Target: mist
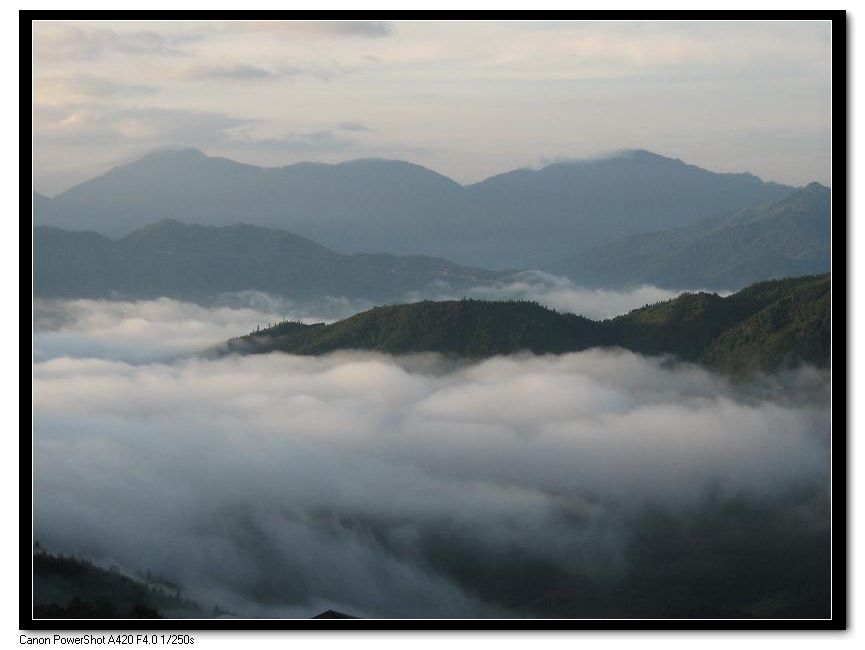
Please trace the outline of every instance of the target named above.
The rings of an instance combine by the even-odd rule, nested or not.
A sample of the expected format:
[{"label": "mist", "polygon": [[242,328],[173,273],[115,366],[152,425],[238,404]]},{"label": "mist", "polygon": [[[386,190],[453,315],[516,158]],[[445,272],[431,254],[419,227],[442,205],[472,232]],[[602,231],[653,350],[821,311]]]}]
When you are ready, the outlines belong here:
[{"label": "mist", "polygon": [[[46,547],[134,571],[149,570],[173,579],[206,609],[216,605],[241,617],[308,617],[330,608],[365,617],[699,616],[699,606],[758,615],[768,607],[820,607],[827,571],[830,422],[827,373],[808,368],[739,385],[697,367],[617,350],[595,350],[569,355],[501,357],[470,365],[430,355],[402,357],[346,352],[316,358],[278,354],[218,358],[170,357],[267,312],[219,308],[201,313],[168,300],[105,311],[53,313],[54,333],[76,331],[79,338],[45,338],[33,369],[35,537]],[[115,352],[128,345],[150,349],[149,359],[92,356],[82,342],[108,338]],[[164,311],[138,323],[144,309]]]},{"label": "mist", "polygon": [[[592,319],[606,319],[627,313],[636,308],[662,301],[673,299],[685,291],[698,292],[701,288],[666,289],[646,284],[620,289],[591,288],[582,286],[565,277],[536,270],[530,270],[516,273],[506,280],[495,284],[474,286],[464,291],[454,291],[447,287],[436,288],[432,287],[425,291],[406,294],[406,301],[425,299],[438,300],[469,298],[492,300],[530,300],[557,311],[574,313]],[[718,295],[729,295],[729,291],[721,291]]]},{"label": "mist", "polygon": [[34,360],[40,361],[59,356],[84,357],[121,360],[136,363],[166,359],[197,352],[233,337],[287,318],[307,322],[320,322],[326,319],[294,307],[292,303],[255,292],[225,296],[221,305],[207,307],[166,298],[136,301],[118,301],[83,299],[73,300],[34,300],[34,333],[33,352]]},{"label": "mist", "polygon": [[[119,360],[136,363],[170,359],[198,352],[237,336],[286,320],[308,323],[332,322],[372,308],[376,304],[370,300],[331,296],[302,301],[250,290],[242,292],[221,294],[211,305],[202,305],[164,297],[152,300],[38,299],[34,301],[34,360],[41,361],[60,356],[87,357]],[[577,313],[593,319],[609,318],[648,304],[676,297],[680,292],[647,285],[619,291],[578,287],[565,278],[536,271],[515,274],[513,280],[493,285],[479,285],[459,292],[444,284],[430,286],[426,291],[407,293],[400,302],[470,298],[497,300],[530,300],[559,311]]]}]

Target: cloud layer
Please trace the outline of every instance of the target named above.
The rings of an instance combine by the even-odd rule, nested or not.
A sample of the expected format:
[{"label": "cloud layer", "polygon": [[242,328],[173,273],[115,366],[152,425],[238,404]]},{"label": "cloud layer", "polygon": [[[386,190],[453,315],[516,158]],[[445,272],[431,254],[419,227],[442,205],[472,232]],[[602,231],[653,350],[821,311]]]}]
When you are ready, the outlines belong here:
[{"label": "cloud layer", "polygon": [[[374,617],[590,615],[638,606],[641,593],[653,608],[651,569],[671,582],[660,587],[673,607],[677,588],[706,578],[704,565],[758,576],[779,560],[823,557],[809,545],[825,531],[829,425],[826,375],[810,369],[752,386],[737,386],[697,368],[622,352],[596,350],[563,356],[498,358],[468,366],[428,355],[404,358],[348,353],[316,358],[281,355],[143,363],[57,356],[34,364],[35,534],[48,548],[85,555],[104,563],[169,576],[208,609],[214,604],[242,616],[309,616],[328,608]],[[735,605],[769,602],[790,568],[785,565]],[[95,336],[105,326],[103,314],[87,325]],[[158,300],[148,310],[178,308]],[[630,600],[620,600],[620,585],[628,585]],[[690,569],[688,553],[703,561]]]},{"label": "cloud layer", "polygon": [[[664,289],[650,285],[643,285],[628,289],[618,290],[586,288],[576,285],[567,278],[535,270],[519,272],[506,281],[492,285],[476,286],[462,292],[455,292],[447,287],[430,287],[427,291],[407,294],[406,301],[425,299],[439,300],[469,298],[492,300],[530,300],[552,309],[573,313],[592,319],[605,319],[624,314],[636,308],[677,297],[683,290]],[[691,287],[690,291],[700,291]]]},{"label": "cloud layer", "polygon": [[[286,320],[305,322],[332,322],[372,308],[375,304],[370,300],[329,297],[300,302],[251,290],[221,295],[217,305],[207,307],[166,298],[136,301],[84,300],[36,300],[34,304],[34,359],[40,361],[59,356],[88,357],[118,360],[134,363],[167,359],[198,352],[255,329]],[[553,309],[580,314],[593,319],[601,319],[619,315],[646,304],[675,297],[680,293],[647,285],[624,291],[587,289],[575,286],[566,279],[535,271],[518,274],[514,281],[488,286],[477,286],[457,293],[445,285],[432,285],[426,291],[405,294],[403,302],[431,299],[438,300],[467,298],[532,300]]]},{"label": "cloud layer", "polygon": [[168,358],[201,351],[210,346],[269,323],[276,323],[282,316],[276,316],[275,308],[284,306],[258,296],[246,297],[246,304],[233,303],[229,306],[208,308],[164,298],[148,301],[124,302],[89,300],[85,299],[65,301],[41,300],[34,301],[34,360],[39,361],[59,356],[83,357],[113,359],[135,363]]}]

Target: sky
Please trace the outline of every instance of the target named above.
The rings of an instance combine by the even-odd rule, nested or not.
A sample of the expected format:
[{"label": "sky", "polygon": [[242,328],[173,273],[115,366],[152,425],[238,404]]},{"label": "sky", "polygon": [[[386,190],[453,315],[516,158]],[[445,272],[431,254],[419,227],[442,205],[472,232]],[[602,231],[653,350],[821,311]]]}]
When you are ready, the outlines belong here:
[{"label": "sky", "polygon": [[751,172],[767,180],[799,185],[814,181],[830,185],[831,30],[829,22],[598,22],[594,21],[476,22],[345,22],[35,21],[33,32],[33,141],[35,190],[51,195],[158,148],[195,146],[207,153],[267,167],[305,161],[336,162],[370,156],[409,160],[468,184],[511,169],[635,148],[646,149],[716,171]]}]

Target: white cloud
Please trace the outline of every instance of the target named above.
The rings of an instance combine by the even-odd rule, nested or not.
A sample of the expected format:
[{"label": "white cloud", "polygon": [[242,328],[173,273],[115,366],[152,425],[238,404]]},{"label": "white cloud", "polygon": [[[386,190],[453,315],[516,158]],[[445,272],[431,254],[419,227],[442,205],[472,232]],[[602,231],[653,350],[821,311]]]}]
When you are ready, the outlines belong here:
[{"label": "white cloud", "polygon": [[[136,362],[167,358],[197,352],[236,336],[287,318],[292,319],[291,304],[257,294],[227,297],[227,306],[208,308],[164,298],[155,300],[130,302],[89,300],[85,299],[65,301],[37,300],[34,304],[34,358],[38,361],[63,355],[112,359]],[[298,319],[318,321],[300,312]]]},{"label": "white cloud", "polygon": [[136,30],[118,30],[95,27],[84,27],[81,23],[36,21],[34,25],[34,57],[41,62],[63,62],[94,59],[103,56],[113,55],[154,56],[161,55],[176,56],[184,53],[184,46],[197,41],[200,37],[195,34],[160,30],[157,23],[150,23],[152,29]]},{"label": "white cloud", "polygon": [[[406,301],[426,299],[441,300],[465,298],[496,300],[530,300],[552,309],[578,314],[594,320],[610,318],[650,304],[675,298],[685,290],[670,290],[648,285],[643,285],[625,290],[593,289],[579,286],[566,278],[539,271],[534,270],[516,273],[505,281],[491,285],[476,286],[462,292],[454,292],[449,286],[431,287],[427,291],[410,293],[405,296]],[[699,291],[699,288],[688,288],[689,291]]]},{"label": "white cloud", "polygon": [[282,21],[249,21],[229,23],[222,23],[223,28],[229,31],[239,31],[267,32],[282,37],[291,38],[315,36],[355,36],[371,38],[379,38],[393,35],[394,27],[392,23],[385,21],[373,21],[369,20],[359,21]]},{"label": "white cloud", "polygon": [[[731,502],[765,514],[753,543],[795,545],[794,536],[822,529],[824,518],[808,504],[827,486],[829,418],[826,402],[812,395],[827,384],[825,374],[804,368],[786,386],[767,378],[764,391],[735,386],[694,366],[673,366],[626,352],[593,351],[556,357],[498,358],[470,366],[428,355],[398,359],[380,355],[344,353],[319,358],[282,355],[197,359],[133,366],[123,362],[59,357],[34,365],[36,535],[47,547],[138,570],[152,570],[182,583],[208,610],[215,603],[240,615],[309,616],[329,607],[364,616],[531,616],[536,598],[554,598],[564,584],[613,585],[640,565],[631,545],[650,513],[693,527],[703,514]],[[747,525],[726,515],[729,527],[748,538]],[[775,513],[786,523],[773,529]]]}]

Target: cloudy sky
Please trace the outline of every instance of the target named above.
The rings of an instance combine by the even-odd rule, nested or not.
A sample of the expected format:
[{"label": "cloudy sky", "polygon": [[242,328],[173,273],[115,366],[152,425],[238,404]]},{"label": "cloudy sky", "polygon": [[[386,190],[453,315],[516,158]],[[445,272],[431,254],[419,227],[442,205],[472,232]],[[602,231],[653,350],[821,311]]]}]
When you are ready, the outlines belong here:
[{"label": "cloudy sky", "polygon": [[33,135],[35,188],[50,195],[158,147],[194,146],[210,154],[268,166],[307,160],[334,162],[363,157],[399,158],[422,164],[466,184],[509,169],[628,148],[643,148],[719,171],[750,171],[766,179],[802,185],[813,180],[829,184],[831,58],[829,22],[614,22],[229,22],[42,22],[33,23]]}]

